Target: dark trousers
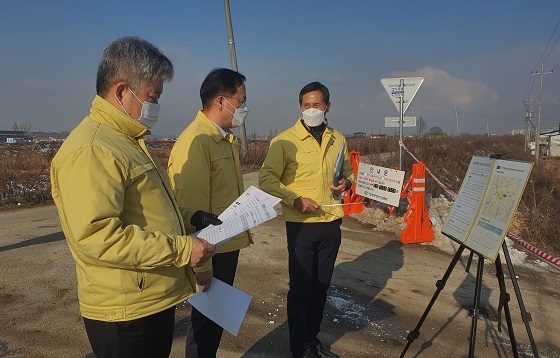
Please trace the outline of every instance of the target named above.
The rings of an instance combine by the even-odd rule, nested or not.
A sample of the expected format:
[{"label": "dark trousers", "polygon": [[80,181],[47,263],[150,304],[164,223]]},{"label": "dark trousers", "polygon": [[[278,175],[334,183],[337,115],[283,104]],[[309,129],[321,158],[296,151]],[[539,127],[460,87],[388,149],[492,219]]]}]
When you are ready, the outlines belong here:
[{"label": "dark trousers", "polygon": [[[205,316],[193,307],[191,312],[191,316],[188,322],[185,356],[189,358],[211,358],[216,357],[217,352],[223,331],[221,327]],[[239,254],[239,250],[229,252],[216,254],[212,259],[213,277],[233,286]]]},{"label": "dark trousers", "polygon": [[302,355],[305,346],[316,337],[320,330],[328,289],[330,285],[336,259],[341,242],[341,234],[340,225],[343,220],[339,219],[331,222],[319,223],[308,223],[286,222],[289,257],[289,290],[287,298],[287,308],[290,344],[290,349],[294,357]]},{"label": "dark trousers", "polygon": [[92,348],[94,353],[97,358],[165,358],[169,357],[172,345],[175,319],[175,305],[167,310],[145,317],[129,321],[113,322],[107,322],[94,320],[83,318],[86,331]]}]

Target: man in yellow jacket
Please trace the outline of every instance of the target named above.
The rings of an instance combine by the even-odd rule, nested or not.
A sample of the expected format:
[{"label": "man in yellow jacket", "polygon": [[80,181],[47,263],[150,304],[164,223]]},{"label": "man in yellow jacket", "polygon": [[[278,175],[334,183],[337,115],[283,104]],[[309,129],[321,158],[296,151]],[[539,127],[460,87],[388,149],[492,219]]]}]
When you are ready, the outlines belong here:
[{"label": "man in yellow jacket", "polygon": [[[190,223],[199,230],[208,225],[203,214],[207,212],[219,215],[236,199],[244,192],[238,141],[230,129],[240,126],[248,113],[246,102],[245,76],[233,70],[218,67],[208,74],[201,85],[200,94],[202,105],[195,118],[179,136],[171,152],[168,165],[168,174],[185,222]],[[217,249],[217,254],[203,266],[194,268],[198,284],[203,285],[203,292],[209,289],[213,277],[232,285],[234,280],[240,249],[247,247],[252,243],[248,230],[226,242]],[[187,358],[206,357],[215,357],[224,330],[193,307],[187,330],[186,353]]]},{"label": "man in yellow jacket", "polygon": [[[277,135],[271,142],[267,156],[259,173],[259,185],[262,190],[282,199],[282,210],[286,225],[289,256],[289,290],[287,298],[287,310],[291,352],[293,357],[339,357],[319,342],[318,335],[336,258],[341,241],[341,232],[340,228],[343,212],[339,200],[334,199],[334,195],[338,195],[350,188],[354,179],[352,167],[349,161],[344,137],[340,132],[328,126],[325,115],[329,112],[331,106],[328,88],[319,82],[312,82],[301,89],[299,96],[299,100],[302,117],[297,120],[295,125]],[[337,183],[332,183],[336,160],[343,145],[344,149],[343,178]]]},{"label": "man in yellow jacket", "polygon": [[149,357],[169,357],[173,338],[175,306],[189,297],[198,289],[191,266],[205,263],[215,252],[215,247],[204,240],[186,234],[193,229],[185,227],[165,172],[152,157],[146,148],[143,138],[158,119],[158,100],[163,90],[163,84],[173,78],[173,65],[154,45],[135,37],[124,37],[113,42],[106,48],[99,63],[95,96],[90,112],[70,134],[53,159],[50,172],[53,198],[58,210],[64,234],[75,261],[80,309],[93,351],[98,358]]}]

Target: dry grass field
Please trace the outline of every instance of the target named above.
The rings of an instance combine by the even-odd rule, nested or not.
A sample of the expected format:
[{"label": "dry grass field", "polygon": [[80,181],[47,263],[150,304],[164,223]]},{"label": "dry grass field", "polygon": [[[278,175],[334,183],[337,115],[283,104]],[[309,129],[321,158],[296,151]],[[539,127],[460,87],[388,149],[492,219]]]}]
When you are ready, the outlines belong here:
[{"label": "dry grass field", "polygon": [[[532,161],[533,157],[524,150],[523,136],[511,136],[489,137],[483,136],[463,136],[459,137],[427,138],[405,138],[404,142],[407,148],[420,160],[447,186],[457,193],[473,155],[483,155],[504,154],[511,159]],[[513,231],[535,246],[556,255],[560,254],[560,229],[558,225],[560,221],[560,158],[543,158],[538,167],[534,167],[513,224]],[[0,209],[12,209],[18,207],[28,207],[51,202],[49,176],[49,164],[60,143],[27,143],[21,144],[0,145]],[[394,138],[374,139],[365,138],[348,140],[349,150],[359,151],[364,162],[386,167],[396,167],[398,163],[398,139]],[[257,141],[248,143],[248,151],[242,162],[244,173],[258,171],[266,155],[269,143],[265,141]],[[174,142],[166,141],[148,140],[147,144],[155,159],[165,166]],[[427,193],[436,197],[444,192],[429,176],[426,185]],[[405,152],[403,156],[403,168],[409,177],[414,159]]]}]

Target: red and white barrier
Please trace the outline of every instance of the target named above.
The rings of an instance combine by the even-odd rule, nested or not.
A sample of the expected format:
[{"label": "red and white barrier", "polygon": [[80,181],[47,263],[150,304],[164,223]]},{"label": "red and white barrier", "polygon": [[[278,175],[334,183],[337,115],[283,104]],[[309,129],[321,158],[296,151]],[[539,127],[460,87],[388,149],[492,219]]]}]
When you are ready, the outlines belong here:
[{"label": "red and white barrier", "polygon": [[[507,232],[507,237],[515,242],[524,248],[531,253],[537,256],[548,264],[557,269],[560,270],[560,258],[557,258],[549,254],[530,244],[517,235],[511,232]],[[443,190],[448,194],[451,199],[455,199],[458,194],[446,186],[426,167],[426,170],[430,175]],[[399,145],[417,162],[420,162],[407,148],[402,141],[399,141]]]}]

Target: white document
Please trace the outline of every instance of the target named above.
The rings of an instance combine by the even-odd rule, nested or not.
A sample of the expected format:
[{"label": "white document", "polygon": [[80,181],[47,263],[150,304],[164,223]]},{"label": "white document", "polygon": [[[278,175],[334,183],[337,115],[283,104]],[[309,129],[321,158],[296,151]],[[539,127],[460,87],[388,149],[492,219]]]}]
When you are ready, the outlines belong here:
[{"label": "white document", "polygon": [[237,235],[277,216],[273,206],[281,200],[266,193],[252,186],[251,186],[222,213],[219,217],[223,224],[215,226],[210,226],[198,232],[196,236],[204,239],[211,243],[219,246]]},{"label": "white document", "polygon": [[241,206],[244,202],[251,198],[255,196],[263,197],[267,198],[270,202],[272,207],[276,205],[276,204],[280,203],[281,199],[271,195],[253,186],[248,187],[244,193],[233,202],[223,213],[219,217],[221,221],[226,220],[230,217],[237,207]]},{"label": "white document", "polygon": [[483,197],[494,160],[488,157],[474,156],[472,159],[458,194],[441,232],[443,232],[464,243],[472,227],[473,221],[477,214]]},{"label": "white document", "polygon": [[241,324],[249,306],[252,297],[249,295],[213,277],[210,287],[207,292],[200,292],[196,293],[188,300],[190,304],[207,317],[236,337],[238,334]]}]

